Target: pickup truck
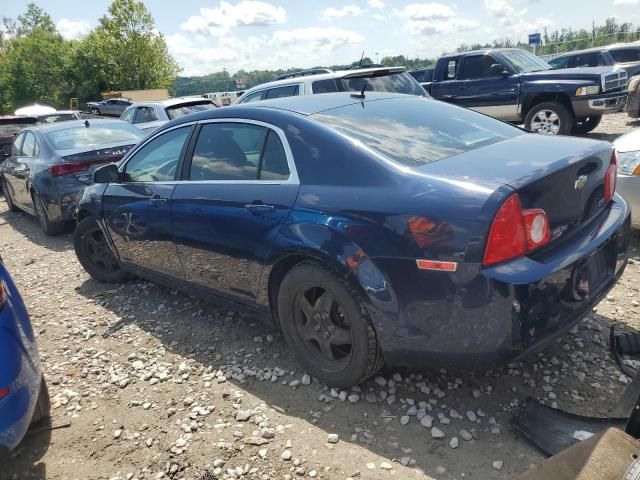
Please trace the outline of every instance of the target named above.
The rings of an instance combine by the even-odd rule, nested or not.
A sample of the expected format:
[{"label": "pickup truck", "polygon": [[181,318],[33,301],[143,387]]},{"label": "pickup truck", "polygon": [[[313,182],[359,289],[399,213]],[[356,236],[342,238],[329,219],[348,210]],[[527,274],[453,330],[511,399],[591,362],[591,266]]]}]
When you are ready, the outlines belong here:
[{"label": "pickup truck", "polygon": [[627,95],[628,76],[624,70],[615,70],[609,67],[552,70],[550,65],[526,50],[510,48],[480,50],[447,55],[438,59],[429,91],[432,97],[475,110],[501,120],[514,123],[524,123],[525,128],[538,133],[550,135],[582,134],[593,130],[599,123],[603,114],[619,112],[623,109]]}]

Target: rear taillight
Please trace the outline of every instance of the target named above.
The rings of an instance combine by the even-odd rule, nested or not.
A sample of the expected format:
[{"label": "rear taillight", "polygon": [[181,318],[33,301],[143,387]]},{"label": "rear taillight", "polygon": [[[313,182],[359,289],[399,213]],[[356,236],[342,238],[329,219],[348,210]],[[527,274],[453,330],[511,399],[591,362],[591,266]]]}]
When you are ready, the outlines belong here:
[{"label": "rear taillight", "polygon": [[92,165],[106,163],[110,163],[118,161],[123,157],[121,156],[112,156],[94,160],[83,161],[77,162],[67,162],[50,165],[48,168],[51,173],[51,175],[55,177],[65,175],[84,172],[88,170]]},{"label": "rear taillight", "polygon": [[549,242],[551,237],[548,218],[543,209],[535,209],[523,210],[518,194],[513,194],[504,202],[498,211],[492,223],[488,238],[483,261],[484,266],[494,265],[523,255],[544,245]]},{"label": "rear taillight", "polygon": [[615,149],[612,153],[609,167],[608,167],[606,172],[605,179],[604,198],[606,203],[608,203],[612,200],[616,190],[617,182],[617,159]]},{"label": "rear taillight", "polygon": [[5,388],[0,388],[0,400],[1,400],[7,396],[8,396],[9,392],[9,388],[7,387],[3,387]]}]

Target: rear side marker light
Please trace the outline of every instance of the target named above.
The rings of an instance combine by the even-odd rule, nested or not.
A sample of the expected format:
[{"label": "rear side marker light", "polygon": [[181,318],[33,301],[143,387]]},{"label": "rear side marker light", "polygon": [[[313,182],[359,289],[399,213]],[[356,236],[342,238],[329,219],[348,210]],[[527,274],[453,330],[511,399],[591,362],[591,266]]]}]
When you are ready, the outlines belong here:
[{"label": "rear side marker light", "polygon": [[7,396],[8,396],[9,392],[9,388],[7,387],[0,389],[0,400],[1,400]]},{"label": "rear side marker light", "polygon": [[455,272],[457,269],[457,262],[438,261],[430,260],[418,259],[416,261],[418,269],[425,270],[430,270],[450,272]]}]

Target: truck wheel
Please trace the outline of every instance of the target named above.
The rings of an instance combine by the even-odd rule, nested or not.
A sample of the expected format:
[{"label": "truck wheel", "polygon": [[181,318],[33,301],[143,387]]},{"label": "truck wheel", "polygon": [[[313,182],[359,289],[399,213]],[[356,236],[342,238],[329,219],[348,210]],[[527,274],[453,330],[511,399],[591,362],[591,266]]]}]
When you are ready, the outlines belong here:
[{"label": "truck wheel", "polygon": [[594,130],[598,126],[602,119],[602,115],[594,115],[584,118],[580,119],[576,119],[572,131],[573,134],[585,134],[590,132]]},{"label": "truck wheel", "polygon": [[563,105],[557,102],[542,102],[535,105],[530,109],[525,118],[525,128],[535,133],[547,135],[570,135],[574,122],[574,118],[572,113]]}]

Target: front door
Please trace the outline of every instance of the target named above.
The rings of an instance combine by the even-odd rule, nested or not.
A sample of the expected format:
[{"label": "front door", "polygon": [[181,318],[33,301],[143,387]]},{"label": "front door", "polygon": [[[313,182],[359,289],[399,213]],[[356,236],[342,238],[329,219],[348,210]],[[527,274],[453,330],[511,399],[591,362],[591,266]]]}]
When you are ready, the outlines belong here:
[{"label": "front door", "polygon": [[515,121],[519,119],[518,109],[519,79],[517,75],[513,75],[504,67],[505,74],[500,74],[494,66],[500,63],[488,54],[483,55],[475,55],[464,57],[458,77],[464,81],[464,88],[456,103],[462,106],[504,121]]},{"label": "front door", "polygon": [[233,121],[215,122],[201,125],[191,159],[186,158],[182,181],[177,186],[172,199],[176,244],[188,281],[203,289],[220,294],[230,299],[251,303],[256,299],[262,269],[269,255],[273,239],[286,219],[297,197],[299,184],[291,156],[286,146],[286,139],[282,131],[260,123],[244,123]]},{"label": "front door", "polygon": [[184,273],[179,260],[173,238],[173,226],[171,210],[172,195],[177,184],[176,177],[180,160],[192,131],[192,126],[185,126],[166,131],[152,139],[131,155],[122,170],[122,182],[108,185],[103,196],[104,219],[109,234],[115,246],[122,264],[170,277],[184,279]]}]

